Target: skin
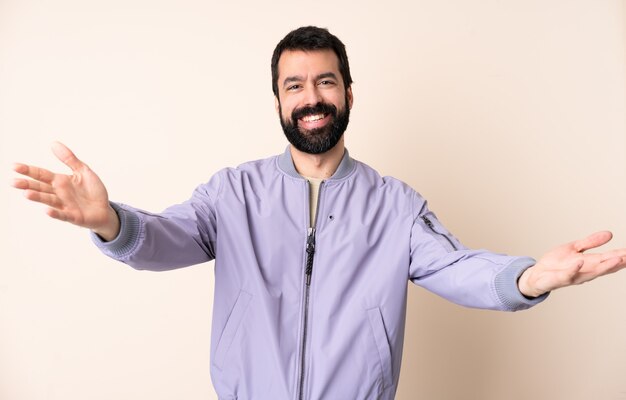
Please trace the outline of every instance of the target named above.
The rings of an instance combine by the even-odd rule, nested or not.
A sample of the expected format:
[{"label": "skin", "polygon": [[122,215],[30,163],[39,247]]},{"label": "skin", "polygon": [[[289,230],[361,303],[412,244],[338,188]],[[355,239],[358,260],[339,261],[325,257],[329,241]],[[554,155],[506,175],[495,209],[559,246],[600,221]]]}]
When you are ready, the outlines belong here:
[{"label": "skin", "polygon": [[[278,97],[275,97],[275,108],[280,117],[285,121],[290,116],[293,110],[306,106],[313,106],[320,102],[324,102],[335,105],[339,112],[346,107],[352,108],[353,98],[351,87],[345,88],[339,68],[338,58],[332,50],[322,50],[320,51],[286,51],[282,53],[278,63]],[[323,179],[329,178],[336,170],[344,154],[344,139],[343,136],[335,147],[325,153],[316,155],[304,153],[291,146],[291,154],[297,171],[302,175],[309,177]],[[298,122],[299,127],[304,130],[327,125],[332,121],[328,118],[312,123]],[[283,108],[280,116],[279,104]],[[346,95],[348,100],[346,105]]]},{"label": "skin", "polygon": [[106,188],[100,179],[86,164],[79,160],[69,148],[58,142],[53,142],[52,150],[56,157],[72,170],[72,175],[55,173],[39,167],[18,163],[14,164],[14,171],[32,179],[14,179],[13,187],[24,190],[24,195],[27,199],[48,205],[47,213],[50,217],[90,229],[107,241],[111,241],[119,234],[120,222],[117,214],[110,205]]},{"label": "skin", "polygon": [[[47,213],[50,217],[90,229],[108,241],[115,239],[120,231],[119,218],[110,205],[106,188],[98,176],[69,149],[61,143],[54,142],[51,149],[57,158],[71,169],[72,175],[55,173],[39,167],[18,163],[13,167],[16,172],[26,177],[14,179],[13,186],[22,190],[26,199],[48,205]],[[536,297],[559,288],[584,283],[601,276],[616,272],[626,267],[626,247],[601,253],[586,253],[587,251],[603,245],[612,239],[611,232],[603,231],[556,247],[544,254],[535,265],[527,269],[518,280],[519,292],[528,297]],[[307,105],[313,105],[322,100],[333,104],[340,110],[353,104],[352,89],[344,87],[336,55],[331,51],[286,51],[279,60],[279,95],[275,100],[276,109],[279,114],[279,100],[283,111],[282,119],[295,109]],[[338,144],[326,153],[315,155],[307,154],[290,147],[296,169],[303,175],[323,179],[330,177],[336,170],[344,153],[344,142],[343,137]],[[312,123],[302,122],[301,128],[306,129],[328,123],[328,119]]]}]

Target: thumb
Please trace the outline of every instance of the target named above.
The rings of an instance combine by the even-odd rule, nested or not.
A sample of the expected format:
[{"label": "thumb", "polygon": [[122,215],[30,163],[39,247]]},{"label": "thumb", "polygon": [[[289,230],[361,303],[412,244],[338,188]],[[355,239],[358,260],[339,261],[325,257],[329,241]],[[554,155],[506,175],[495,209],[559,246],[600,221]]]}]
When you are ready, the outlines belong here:
[{"label": "thumb", "polygon": [[73,152],[67,147],[63,144],[57,141],[54,141],[51,146],[52,151],[58,159],[72,169],[73,172],[83,167],[85,164],[77,158]]},{"label": "thumb", "polygon": [[601,231],[590,235],[585,238],[578,240],[574,242],[574,247],[577,252],[583,252],[590,249],[598,247],[607,243],[612,239],[612,233],[608,231]]}]

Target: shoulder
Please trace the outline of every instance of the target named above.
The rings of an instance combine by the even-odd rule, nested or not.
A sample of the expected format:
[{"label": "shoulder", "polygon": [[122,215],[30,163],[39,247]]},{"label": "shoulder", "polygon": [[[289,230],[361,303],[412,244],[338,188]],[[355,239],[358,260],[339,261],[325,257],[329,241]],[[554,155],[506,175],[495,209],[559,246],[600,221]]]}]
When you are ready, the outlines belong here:
[{"label": "shoulder", "polygon": [[386,191],[398,191],[399,193],[403,193],[410,196],[417,194],[417,193],[410,185],[403,181],[392,176],[386,176],[382,175],[374,168],[363,162],[355,160],[356,166],[356,179],[359,179],[363,183],[367,183],[380,189]]},{"label": "shoulder", "polygon": [[266,158],[249,161],[243,163],[235,167],[225,167],[218,171],[206,182],[198,186],[197,190],[210,192],[216,197],[226,189],[230,189],[239,188],[243,185],[257,185],[275,178],[277,171],[276,164],[277,160],[277,156],[272,156]]},{"label": "shoulder", "polygon": [[386,176],[382,175],[375,169],[363,162],[355,160],[356,166],[354,181],[355,187],[359,187],[363,190],[371,191],[375,192],[383,199],[386,204],[393,204],[402,208],[406,207],[414,212],[417,212],[425,206],[426,200],[411,186],[405,182],[392,176]]},{"label": "shoulder", "polygon": [[238,180],[246,176],[261,176],[265,175],[269,172],[273,172],[276,170],[275,163],[276,165],[277,156],[272,156],[266,158],[248,161],[240,164],[234,167],[225,167],[215,173],[207,183],[209,183],[213,180]]}]

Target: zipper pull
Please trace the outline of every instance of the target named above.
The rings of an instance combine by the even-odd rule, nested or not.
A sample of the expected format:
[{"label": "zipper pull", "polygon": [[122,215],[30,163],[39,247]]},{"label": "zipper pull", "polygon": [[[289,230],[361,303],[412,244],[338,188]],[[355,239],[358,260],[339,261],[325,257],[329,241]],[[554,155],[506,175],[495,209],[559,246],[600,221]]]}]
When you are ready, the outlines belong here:
[{"label": "zipper pull", "polygon": [[306,286],[310,286],[312,271],[314,254],[315,252],[315,228],[309,228],[309,233],[307,239],[307,244],[306,248],[307,256],[306,268],[305,272],[306,276]]},{"label": "zipper pull", "polygon": [[428,227],[432,232],[433,233],[444,239],[453,251],[459,250],[457,246],[447,235],[442,233],[438,231],[434,228],[434,224],[432,222],[429,218],[425,216],[421,216],[421,218]]},{"label": "zipper pull", "polygon": [[431,230],[435,230],[434,229],[433,223],[425,216],[421,216],[422,219]]},{"label": "zipper pull", "polygon": [[309,233],[307,239],[307,247],[306,249],[307,253],[314,253],[315,249],[315,228],[311,227],[310,229],[309,227]]}]

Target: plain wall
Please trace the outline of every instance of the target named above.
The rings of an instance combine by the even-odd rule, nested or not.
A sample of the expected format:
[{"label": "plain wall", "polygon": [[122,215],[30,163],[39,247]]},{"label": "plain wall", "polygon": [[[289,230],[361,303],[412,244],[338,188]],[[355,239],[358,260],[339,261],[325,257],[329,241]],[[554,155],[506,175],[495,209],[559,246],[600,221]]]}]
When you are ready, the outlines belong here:
[{"label": "plain wall", "polygon": [[[345,42],[351,62],[355,103],[345,141],[353,156],[416,187],[451,231],[469,246],[537,257],[553,246],[604,229],[613,230],[616,239],[607,248],[626,246],[625,12],[622,0],[440,1],[244,2],[135,0],[71,1],[0,0],[0,181],[5,183],[0,191],[0,400],[216,399],[209,379],[209,339],[213,281],[213,263],[162,273],[139,272],[99,254],[84,230],[47,218],[43,206],[28,202],[10,186],[12,162],[20,161],[66,172],[48,149],[53,139],[65,142],[102,177],[112,199],[155,211],[186,199],[195,187],[221,168],[280,153],[286,144],[274,109],[269,62],[274,45],[290,30],[310,23],[328,28]],[[410,285],[403,365],[397,399],[460,400],[547,399],[566,400],[626,400],[626,272],[555,293],[533,310],[511,314],[460,308]]]}]

